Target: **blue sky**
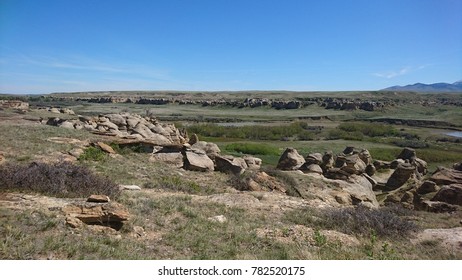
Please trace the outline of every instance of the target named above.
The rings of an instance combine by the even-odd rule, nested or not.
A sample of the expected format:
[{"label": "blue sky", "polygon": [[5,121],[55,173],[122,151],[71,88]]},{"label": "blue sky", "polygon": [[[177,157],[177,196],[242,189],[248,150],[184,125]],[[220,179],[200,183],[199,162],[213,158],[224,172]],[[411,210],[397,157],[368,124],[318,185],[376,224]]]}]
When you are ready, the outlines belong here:
[{"label": "blue sky", "polygon": [[454,82],[462,79],[462,0],[360,0],[356,1],[234,0],[181,0],[148,1],[128,0],[39,0],[0,0],[0,93],[37,94],[66,91],[117,90],[306,90],[375,90],[390,86],[415,83]]}]

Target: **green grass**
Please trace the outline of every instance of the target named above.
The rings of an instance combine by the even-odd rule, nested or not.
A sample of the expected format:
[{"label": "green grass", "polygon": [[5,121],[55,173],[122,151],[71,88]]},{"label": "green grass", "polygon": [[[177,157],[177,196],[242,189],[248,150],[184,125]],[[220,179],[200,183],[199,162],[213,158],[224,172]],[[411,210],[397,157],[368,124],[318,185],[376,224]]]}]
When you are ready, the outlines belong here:
[{"label": "green grass", "polygon": [[242,143],[235,143],[229,144],[225,146],[225,151],[229,152],[233,152],[241,154],[260,155],[279,155],[280,152],[278,148],[270,145],[269,144],[259,143],[261,144],[255,143],[244,143],[240,142]]}]

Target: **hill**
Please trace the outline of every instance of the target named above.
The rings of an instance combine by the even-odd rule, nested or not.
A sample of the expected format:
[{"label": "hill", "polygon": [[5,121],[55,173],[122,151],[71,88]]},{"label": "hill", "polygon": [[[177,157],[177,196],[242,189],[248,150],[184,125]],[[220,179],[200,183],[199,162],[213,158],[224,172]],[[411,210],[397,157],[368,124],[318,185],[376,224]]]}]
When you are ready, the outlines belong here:
[{"label": "hill", "polygon": [[451,84],[449,83],[437,83],[429,84],[417,83],[412,85],[400,86],[394,86],[383,89],[383,90],[388,91],[404,91],[427,92],[462,92],[462,80]]}]

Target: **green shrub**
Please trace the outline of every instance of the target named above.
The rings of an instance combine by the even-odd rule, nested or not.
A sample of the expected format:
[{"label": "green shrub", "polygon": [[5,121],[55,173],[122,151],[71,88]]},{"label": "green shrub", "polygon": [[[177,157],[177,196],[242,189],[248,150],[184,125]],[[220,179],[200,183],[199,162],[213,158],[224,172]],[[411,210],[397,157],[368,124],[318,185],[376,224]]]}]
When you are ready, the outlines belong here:
[{"label": "green shrub", "polygon": [[420,148],[424,148],[428,147],[428,144],[423,141],[417,140],[412,140],[400,139],[398,140],[394,140],[392,143],[397,146],[401,147]]},{"label": "green shrub", "polygon": [[7,190],[28,191],[41,193],[58,197],[84,197],[93,194],[103,194],[114,197],[119,195],[119,186],[109,179],[92,173],[89,169],[83,166],[79,166],[64,162],[52,164],[34,162],[28,165],[7,164],[0,166],[0,190]]},{"label": "green shrub", "polygon": [[86,148],[83,154],[80,155],[78,159],[79,160],[84,161],[82,160],[98,161],[102,161],[106,159],[107,155],[107,154],[98,147],[95,147],[91,146],[87,148]]},{"label": "green shrub", "polygon": [[235,127],[237,126],[226,127],[213,124],[199,124],[188,127],[188,133],[195,133],[201,136],[210,137],[258,140],[284,140],[288,139],[311,140],[315,139],[315,134],[312,129],[320,130],[320,128],[313,128],[308,126],[307,123],[299,122],[294,122],[288,125],[268,126],[256,125]]},{"label": "green shrub", "polygon": [[279,155],[280,153],[279,149],[276,147],[271,146],[267,144],[253,143],[232,143],[234,144],[229,144],[225,146],[225,150],[229,152],[235,152],[244,154],[259,155]]},{"label": "green shrub", "polygon": [[349,132],[359,132],[367,136],[371,137],[375,137],[398,136],[399,132],[394,127],[390,125],[380,124],[360,123],[352,122],[347,122],[339,125],[338,128],[344,131]]}]

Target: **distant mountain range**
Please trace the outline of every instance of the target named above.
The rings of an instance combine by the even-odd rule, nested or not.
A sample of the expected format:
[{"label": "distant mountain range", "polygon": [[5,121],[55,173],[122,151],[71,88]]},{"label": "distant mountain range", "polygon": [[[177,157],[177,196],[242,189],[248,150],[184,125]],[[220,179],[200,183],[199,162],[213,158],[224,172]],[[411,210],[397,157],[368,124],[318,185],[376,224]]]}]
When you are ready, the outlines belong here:
[{"label": "distant mountain range", "polygon": [[462,92],[462,80],[451,84],[449,83],[437,83],[429,84],[417,83],[412,85],[400,86],[394,86],[383,89],[381,90],[386,91],[403,91],[426,92],[433,92],[431,93],[440,92]]}]

